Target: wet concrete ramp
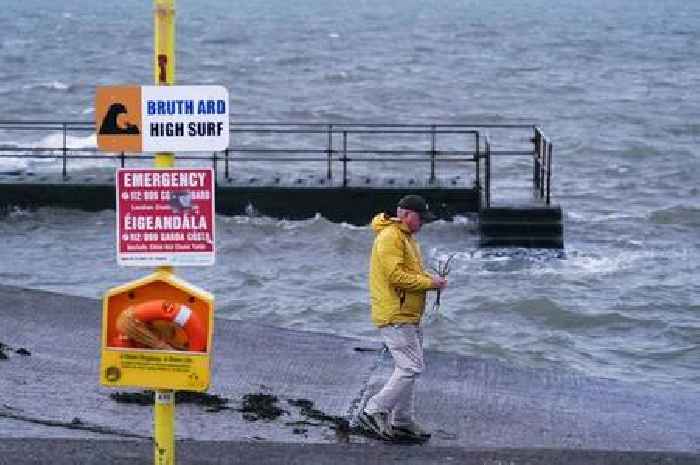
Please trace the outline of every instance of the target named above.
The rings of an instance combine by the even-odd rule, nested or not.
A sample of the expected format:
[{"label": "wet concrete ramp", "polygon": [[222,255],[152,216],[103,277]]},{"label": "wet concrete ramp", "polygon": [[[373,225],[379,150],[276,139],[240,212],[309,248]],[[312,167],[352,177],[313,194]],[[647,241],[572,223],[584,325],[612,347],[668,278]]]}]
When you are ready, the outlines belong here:
[{"label": "wet concrete ramp", "polygon": [[[435,434],[428,445],[408,450],[461,450],[540,451],[543,461],[522,462],[523,455],[511,456],[513,463],[611,463],[576,461],[590,451],[609,451],[632,459],[635,453],[655,451],[655,456],[700,462],[700,391],[672,390],[580,376],[576,373],[517,367],[496,361],[430,351],[426,353],[427,370],[418,385],[417,402],[418,417]],[[196,403],[178,403],[176,433],[185,448],[192,440],[275,445],[282,448],[306,444],[349,447],[348,461],[358,445],[388,447],[342,426],[342,420],[350,422],[364,398],[381,384],[391,371],[391,361],[377,340],[362,340],[277,328],[248,322],[217,319],[215,327],[213,381],[209,393],[226,401],[218,408]],[[71,438],[78,439],[149,439],[152,432],[151,407],[116,402],[109,396],[117,390],[101,387],[98,383],[101,301],[0,285],[4,306],[1,314],[0,337],[6,358],[0,361],[0,450],[21,455],[21,439]],[[256,410],[245,412],[249,396],[267,400],[274,413],[267,417]],[[569,462],[556,462],[553,457],[570,457]],[[23,348],[32,355],[21,354]]]},{"label": "wet concrete ramp", "polygon": [[[306,465],[315,464],[356,465],[391,464],[414,465],[539,465],[698,465],[697,455],[683,453],[639,452],[624,452],[540,449],[492,449],[476,450],[454,447],[419,447],[376,444],[369,446],[365,444],[303,444],[225,441],[221,442],[197,441],[180,441],[177,445],[176,463],[192,465]],[[146,442],[103,440],[97,441],[54,439],[0,440],[0,464],[43,465],[50,463],[54,465],[105,465],[128,465],[153,463],[152,446]]]}]

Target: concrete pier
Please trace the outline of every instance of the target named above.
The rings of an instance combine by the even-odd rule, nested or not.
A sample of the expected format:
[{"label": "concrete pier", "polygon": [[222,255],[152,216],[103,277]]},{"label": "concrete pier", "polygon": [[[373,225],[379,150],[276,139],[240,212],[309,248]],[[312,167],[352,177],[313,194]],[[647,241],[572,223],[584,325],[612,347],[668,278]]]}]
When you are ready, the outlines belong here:
[{"label": "concrete pier", "polygon": [[[564,248],[562,208],[551,203],[552,143],[535,124],[412,124],[268,122],[232,122],[230,126],[231,144],[224,151],[188,158],[213,166],[217,173],[216,210],[224,215],[256,214],[292,220],[307,219],[319,214],[332,221],[365,226],[378,211],[393,211],[401,195],[418,194],[426,198],[439,219],[450,220],[456,215],[479,213],[480,244],[485,247]],[[149,156],[120,153],[97,155],[94,148],[70,147],[67,141],[70,135],[82,137],[95,131],[91,122],[29,121],[0,121],[0,136],[12,141],[21,134],[61,134],[63,140],[62,147],[21,147],[14,142],[0,145],[0,158],[42,159],[62,165],[46,175],[18,168],[0,172],[0,210],[15,206],[23,207],[58,206],[91,211],[114,208],[114,171],[102,170],[95,174],[81,172],[87,165],[92,172],[107,157],[122,167],[146,161]],[[524,205],[514,205],[512,199],[506,199],[505,204],[493,205],[491,201],[492,162],[498,157],[528,157],[533,167],[523,172],[524,179],[533,179]],[[549,218],[541,222],[542,211]],[[498,150],[490,144],[497,141]]]}]

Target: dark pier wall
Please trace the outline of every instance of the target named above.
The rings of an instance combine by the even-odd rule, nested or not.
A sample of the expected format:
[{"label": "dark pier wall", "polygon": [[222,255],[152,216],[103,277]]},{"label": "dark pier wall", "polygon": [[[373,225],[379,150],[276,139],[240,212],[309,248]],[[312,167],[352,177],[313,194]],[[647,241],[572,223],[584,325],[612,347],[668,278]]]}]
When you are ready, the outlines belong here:
[{"label": "dark pier wall", "polygon": [[[439,218],[448,220],[459,214],[478,212],[479,197],[477,189],[462,187],[449,188],[439,187],[348,187],[336,186],[314,187],[272,186],[233,186],[220,184],[216,190],[216,209],[218,213],[231,215],[256,213],[262,215],[296,220],[310,218],[319,213],[330,221],[363,225],[368,224],[374,214],[381,211],[394,211],[398,201],[404,194],[415,193],[425,197]],[[0,207],[5,208],[16,206],[31,208],[53,206],[93,211],[115,208],[115,185],[99,183],[46,183],[24,182],[0,182]]]}]

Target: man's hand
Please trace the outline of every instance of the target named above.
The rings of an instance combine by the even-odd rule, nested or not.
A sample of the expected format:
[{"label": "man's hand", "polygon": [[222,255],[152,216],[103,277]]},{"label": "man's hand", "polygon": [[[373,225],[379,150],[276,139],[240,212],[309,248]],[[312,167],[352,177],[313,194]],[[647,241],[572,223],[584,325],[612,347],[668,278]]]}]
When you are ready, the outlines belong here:
[{"label": "man's hand", "polygon": [[447,279],[438,275],[431,275],[432,283],[432,287],[436,289],[444,289],[447,285],[448,284]]}]

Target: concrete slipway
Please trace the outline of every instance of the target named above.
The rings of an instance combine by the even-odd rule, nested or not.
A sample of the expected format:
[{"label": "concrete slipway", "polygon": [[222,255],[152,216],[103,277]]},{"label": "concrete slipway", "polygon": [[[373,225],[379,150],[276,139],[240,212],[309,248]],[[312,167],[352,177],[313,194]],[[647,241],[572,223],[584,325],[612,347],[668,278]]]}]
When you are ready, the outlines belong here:
[{"label": "concrete slipway", "polygon": [[[495,361],[436,352],[426,353],[428,370],[418,385],[418,417],[435,433],[429,443],[423,446],[386,444],[337,427],[338,419],[351,419],[362,401],[391,371],[391,360],[379,350],[379,342],[282,329],[245,322],[218,319],[215,326],[213,381],[209,393],[226,399],[228,408],[216,411],[201,405],[181,402],[177,406],[177,464],[298,463],[557,463],[580,464],[613,463],[700,463],[700,392],[640,386],[611,380],[588,378],[569,372],[516,367]],[[0,342],[4,343],[6,358],[0,361],[0,463],[84,463],[153,463],[150,437],[152,430],[151,408],[115,402],[109,395],[115,392],[98,384],[101,303],[95,300],[0,285],[3,304],[0,313]],[[241,412],[245,394],[277,396],[276,406],[286,412],[274,419],[256,419]],[[299,400],[313,403],[313,410],[301,409]],[[23,347],[32,355],[17,353]]]}]

